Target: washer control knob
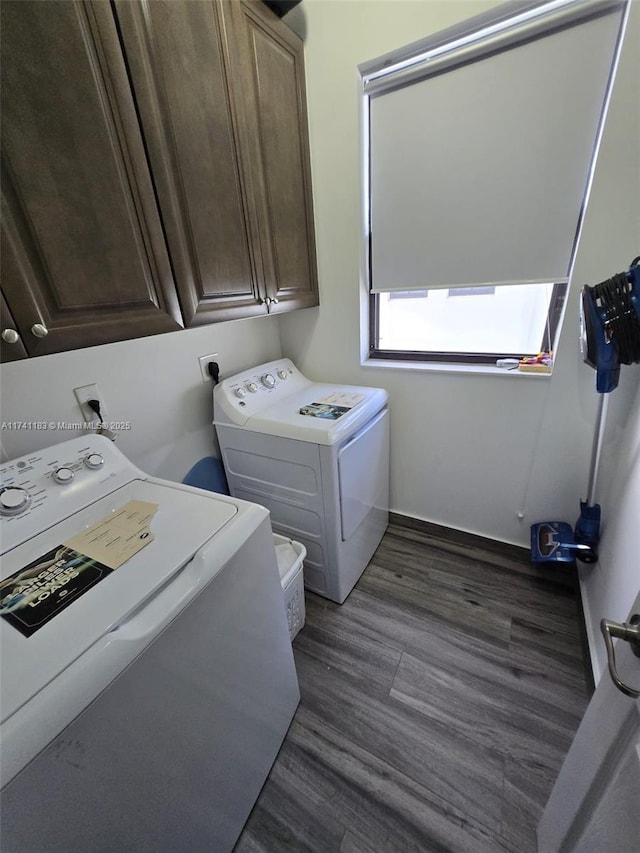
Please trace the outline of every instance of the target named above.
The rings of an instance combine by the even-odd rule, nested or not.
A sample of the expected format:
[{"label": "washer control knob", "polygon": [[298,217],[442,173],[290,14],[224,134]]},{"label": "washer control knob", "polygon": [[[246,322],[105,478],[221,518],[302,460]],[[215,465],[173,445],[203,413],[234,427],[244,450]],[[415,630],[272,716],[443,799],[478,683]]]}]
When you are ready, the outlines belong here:
[{"label": "washer control knob", "polygon": [[272,388],[276,385],[276,380],[273,375],[268,373],[261,377],[261,381],[264,387],[268,388]]},{"label": "washer control knob", "polygon": [[59,468],[53,472],[53,477],[54,481],[61,485],[65,485],[71,482],[75,475],[74,471],[70,467],[64,466]]},{"label": "washer control knob", "polygon": [[0,490],[0,513],[7,516],[19,514],[30,505],[31,497],[28,491],[21,487],[16,487],[10,486]]},{"label": "washer control knob", "polygon": [[84,458],[84,463],[87,468],[91,470],[96,470],[102,467],[104,463],[104,459],[101,454],[97,453],[92,453]]},{"label": "washer control knob", "polygon": [[254,382],[250,382],[246,384],[246,386],[247,390],[252,393],[256,393],[258,390],[258,385]]},{"label": "washer control knob", "polygon": [[288,378],[288,374],[286,370],[282,368],[277,371],[277,373],[278,377],[282,380],[286,380]]},{"label": "washer control knob", "polygon": [[237,387],[234,392],[236,397],[240,398],[244,398],[246,395],[246,389],[243,387]]}]

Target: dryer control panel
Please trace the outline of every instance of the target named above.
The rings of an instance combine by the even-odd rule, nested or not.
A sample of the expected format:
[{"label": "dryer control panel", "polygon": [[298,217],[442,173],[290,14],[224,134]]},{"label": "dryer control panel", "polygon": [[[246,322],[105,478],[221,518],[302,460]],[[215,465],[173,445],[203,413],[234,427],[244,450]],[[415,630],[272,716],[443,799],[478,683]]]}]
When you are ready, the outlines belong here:
[{"label": "dryer control panel", "polygon": [[102,436],[89,434],[4,463],[0,467],[0,514],[2,554],[128,482],[144,477],[109,440]]},{"label": "dryer control panel", "polygon": [[243,426],[248,418],[264,410],[275,403],[311,384],[289,359],[284,358],[263,364],[223,380],[214,387],[214,422],[232,424]]}]

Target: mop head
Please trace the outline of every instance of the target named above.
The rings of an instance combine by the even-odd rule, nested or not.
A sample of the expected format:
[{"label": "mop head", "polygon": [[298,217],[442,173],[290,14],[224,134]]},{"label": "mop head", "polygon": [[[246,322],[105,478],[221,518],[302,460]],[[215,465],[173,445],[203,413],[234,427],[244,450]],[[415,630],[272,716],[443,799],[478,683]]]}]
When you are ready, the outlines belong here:
[{"label": "mop head", "polygon": [[531,552],[533,564],[548,563],[573,563],[575,559],[575,544],[571,525],[564,522],[542,522],[531,526]]}]

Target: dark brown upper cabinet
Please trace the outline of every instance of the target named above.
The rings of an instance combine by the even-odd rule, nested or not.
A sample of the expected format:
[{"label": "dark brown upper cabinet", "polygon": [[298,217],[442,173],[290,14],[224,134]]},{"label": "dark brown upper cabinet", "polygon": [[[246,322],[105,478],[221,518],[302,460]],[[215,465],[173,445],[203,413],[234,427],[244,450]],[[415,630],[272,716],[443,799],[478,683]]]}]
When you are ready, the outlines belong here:
[{"label": "dark brown upper cabinet", "polygon": [[186,326],[318,304],[308,148],[302,42],[260,2],[172,2],[116,0],[115,7],[159,198]]},{"label": "dark brown upper cabinet", "polygon": [[212,2],[169,2],[117,0],[116,11],[161,207],[186,326],[264,313],[261,256],[258,241],[254,191],[239,148],[239,126],[244,118],[237,110],[230,93],[220,4]]},{"label": "dark brown upper cabinet", "polygon": [[[108,4],[45,0],[4,0],[0,5],[2,29],[2,289],[22,343],[28,355],[39,355],[179,329],[182,321],[159,213],[115,23]],[[3,336],[3,353],[13,345]]]},{"label": "dark brown upper cabinet", "polygon": [[229,43],[235,48],[230,51],[230,79],[237,102],[241,105],[245,118],[240,128],[256,197],[263,261],[265,295],[272,313],[318,305],[317,277],[304,65],[303,41],[258,0],[243,0],[222,5]]},{"label": "dark brown upper cabinet", "polygon": [[2,0],[2,224],[3,360],[50,353],[133,338],[221,320],[264,315],[318,304],[302,43],[262,2],[218,0],[94,0]]}]

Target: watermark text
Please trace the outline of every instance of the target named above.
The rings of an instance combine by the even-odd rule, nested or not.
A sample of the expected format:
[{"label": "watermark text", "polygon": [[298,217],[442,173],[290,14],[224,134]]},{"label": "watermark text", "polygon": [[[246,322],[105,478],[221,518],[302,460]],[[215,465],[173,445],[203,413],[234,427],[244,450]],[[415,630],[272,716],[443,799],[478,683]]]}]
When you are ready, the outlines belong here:
[{"label": "watermark text", "polygon": [[132,426],[131,422],[122,422],[118,421],[102,422],[94,421],[90,422],[40,421],[3,421],[0,428],[4,431],[18,431],[23,430],[46,431],[65,430],[98,432],[99,430],[120,431],[132,430]]}]

